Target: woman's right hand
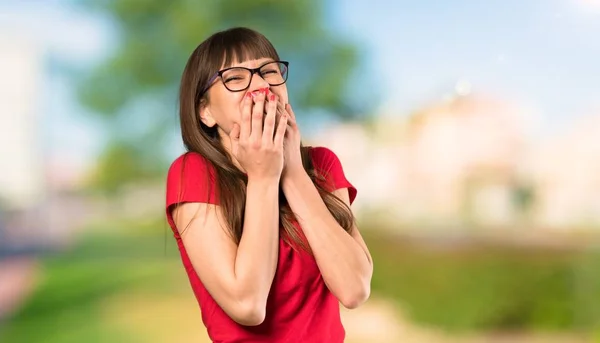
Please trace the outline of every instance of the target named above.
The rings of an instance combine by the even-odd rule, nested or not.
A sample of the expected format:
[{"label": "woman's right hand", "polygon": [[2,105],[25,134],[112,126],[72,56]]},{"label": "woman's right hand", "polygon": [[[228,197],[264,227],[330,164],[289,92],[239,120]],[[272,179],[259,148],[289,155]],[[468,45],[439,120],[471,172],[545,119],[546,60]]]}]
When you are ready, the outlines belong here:
[{"label": "woman's right hand", "polygon": [[[253,94],[248,91],[243,101],[241,124],[234,123],[230,134],[232,154],[245,170],[249,178],[267,179],[280,177],[284,165],[283,152],[283,143],[287,125],[287,115],[282,115],[276,127],[277,103],[276,95],[267,91],[261,91],[253,98]],[[267,103],[266,99],[267,93],[270,98]],[[265,117],[263,127],[263,115]]]}]

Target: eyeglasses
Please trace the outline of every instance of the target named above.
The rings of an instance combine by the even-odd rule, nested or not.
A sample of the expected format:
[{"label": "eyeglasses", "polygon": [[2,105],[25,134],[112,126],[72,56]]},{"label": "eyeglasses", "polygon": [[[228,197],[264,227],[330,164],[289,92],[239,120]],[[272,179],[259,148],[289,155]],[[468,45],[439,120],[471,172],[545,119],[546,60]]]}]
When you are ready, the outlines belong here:
[{"label": "eyeglasses", "polygon": [[206,92],[217,78],[220,77],[226,89],[232,92],[238,92],[243,91],[249,88],[254,74],[257,73],[267,82],[272,86],[277,86],[283,84],[287,81],[289,61],[274,61],[273,62],[269,62],[257,68],[252,69],[243,67],[231,67],[219,71],[210,79],[202,93]]}]

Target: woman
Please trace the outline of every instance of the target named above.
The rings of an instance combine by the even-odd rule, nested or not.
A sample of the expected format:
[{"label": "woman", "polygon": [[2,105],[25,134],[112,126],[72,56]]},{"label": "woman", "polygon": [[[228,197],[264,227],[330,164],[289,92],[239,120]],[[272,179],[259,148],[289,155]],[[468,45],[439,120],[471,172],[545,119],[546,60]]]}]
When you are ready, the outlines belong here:
[{"label": "woman", "polygon": [[234,28],[214,34],[198,46],[187,62],[180,85],[180,118],[183,141],[188,151],[173,162],[168,172],[166,214],[179,248],[183,262],[202,313],[202,319],[213,342],[343,342],[345,334],[340,318],[339,302],[347,308],[356,308],[369,297],[372,266],[370,254],[356,226],[350,207],[357,191],[346,179],[339,160],[331,150],[322,147],[314,148],[303,147],[293,108],[289,105],[287,90],[288,62],[281,61],[272,44],[260,33],[244,28]]}]

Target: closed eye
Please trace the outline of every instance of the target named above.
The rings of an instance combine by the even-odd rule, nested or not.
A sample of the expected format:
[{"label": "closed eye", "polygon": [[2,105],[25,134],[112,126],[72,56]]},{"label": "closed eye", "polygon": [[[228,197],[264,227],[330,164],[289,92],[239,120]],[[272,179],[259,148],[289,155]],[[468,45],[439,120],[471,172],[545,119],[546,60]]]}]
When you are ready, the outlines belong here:
[{"label": "closed eye", "polygon": [[226,83],[232,81],[242,80],[244,78],[240,77],[230,77],[225,80]]}]

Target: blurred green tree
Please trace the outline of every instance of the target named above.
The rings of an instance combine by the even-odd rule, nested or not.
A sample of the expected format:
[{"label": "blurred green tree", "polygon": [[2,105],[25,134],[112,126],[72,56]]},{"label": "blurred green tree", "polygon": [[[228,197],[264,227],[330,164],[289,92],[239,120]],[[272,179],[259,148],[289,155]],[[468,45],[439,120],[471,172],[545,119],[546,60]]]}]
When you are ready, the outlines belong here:
[{"label": "blurred green tree", "polygon": [[[185,62],[195,47],[213,32],[235,26],[245,26],[256,29],[267,36],[274,44],[283,58],[291,61],[289,89],[291,99],[298,113],[324,113],[343,119],[355,118],[366,112],[368,106],[358,104],[370,103],[351,96],[348,86],[359,57],[355,42],[343,40],[326,27],[324,3],[318,0],[279,1],[273,0],[256,0],[251,2],[243,0],[80,0],[87,11],[108,15],[114,22],[117,43],[111,56],[87,74],[79,78],[78,97],[84,105],[100,115],[110,134],[110,142],[104,154],[100,156],[98,172],[93,179],[94,187],[114,191],[120,185],[146,177],[158,176],[164,170],[148,166],[166,164],[167,151],[172,150],[173,133],[177,133],[177,87]],[[369,97],[368,92],[362,91],[357,96]]]}]

